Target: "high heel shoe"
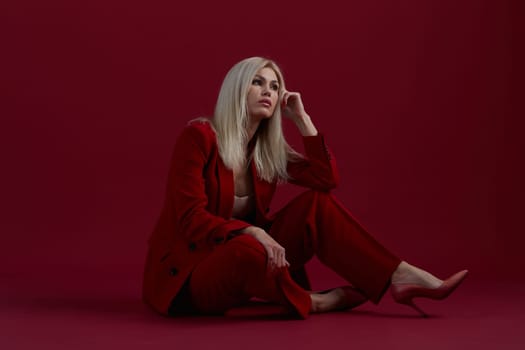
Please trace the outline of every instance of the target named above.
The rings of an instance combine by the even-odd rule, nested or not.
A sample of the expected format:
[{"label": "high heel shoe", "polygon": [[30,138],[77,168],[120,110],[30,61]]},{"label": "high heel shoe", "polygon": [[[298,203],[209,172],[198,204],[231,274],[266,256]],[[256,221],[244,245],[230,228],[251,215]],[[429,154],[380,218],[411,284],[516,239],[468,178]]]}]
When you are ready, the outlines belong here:
[{"label": "high heel shoe", "polygon": [[412,307],[424,317],[429,317],[426,313],[413,302],[413,299],[419,297],[440,300],[447,297],[458,287],[468,274],[468,270],[463,270],[453,275],[447,279],[437,288],[427,288],[414,284],[391,284],[391,293],[394,300],[398,303]]},{"label": "high heel shoe", "polygon": [[345,305],[341,307],[338,307],[334,310],[342,310],[340,311],[351,309],[356,307],[366,302],[369,299],[359,291],[359,290],[352,286],[347,285],[322,291],[318,292],[318,294],[326,294],[338,288],[344,292],[345,296]]}]

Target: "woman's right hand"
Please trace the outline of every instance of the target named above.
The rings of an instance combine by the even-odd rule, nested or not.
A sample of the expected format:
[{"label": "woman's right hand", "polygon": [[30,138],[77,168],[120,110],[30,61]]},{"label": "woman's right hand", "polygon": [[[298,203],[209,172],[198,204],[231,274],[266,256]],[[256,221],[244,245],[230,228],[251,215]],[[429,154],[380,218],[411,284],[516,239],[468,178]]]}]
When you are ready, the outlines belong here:
[{"label": "woman's right hand", "polygon": [[267,232],[260,228],[255,226],[249,226],[241,232],[250,235],[262,244],[265,249],[267,253],[268,259],[268,267],[271,269],[275,268],[288,267],[291,265],[288,262],[285,257],[285,248],[275,241]]}]

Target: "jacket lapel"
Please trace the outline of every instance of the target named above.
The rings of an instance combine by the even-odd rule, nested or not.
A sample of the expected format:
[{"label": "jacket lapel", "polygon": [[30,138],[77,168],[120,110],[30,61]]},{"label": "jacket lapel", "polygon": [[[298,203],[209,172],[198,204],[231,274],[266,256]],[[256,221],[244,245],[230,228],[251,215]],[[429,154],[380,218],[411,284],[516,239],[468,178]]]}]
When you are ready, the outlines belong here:
[{"label": "jacket lapel", "polygon": [[[232,214],[234,198],[234,182],[233,171],[227,168],[223,162],[221,157],[219,155],[217,165],[218,194],[217,213],[222,217],[227,219],[231,218]],[[257,174],[255,163],[251,160],[249,165],[249,169],[251,172],[257,211],[264,215],[271,199],[275,188],[275,184],[270,183],[259,178]],[[248,146],[249,154],[252,152],[256,142],[250,142]]]}]

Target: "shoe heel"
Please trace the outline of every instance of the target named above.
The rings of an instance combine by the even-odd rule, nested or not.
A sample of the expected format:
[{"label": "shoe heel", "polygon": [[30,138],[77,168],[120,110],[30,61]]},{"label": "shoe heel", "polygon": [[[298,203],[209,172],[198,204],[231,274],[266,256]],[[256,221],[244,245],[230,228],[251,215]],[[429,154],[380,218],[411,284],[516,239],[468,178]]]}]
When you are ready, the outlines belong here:
[{"label": "shoe heel", "polygon": [[414,303],[412,299],[411,299],[404,301],[404,304],[411,307],[419,313],[423,318],[427,318],[429,317],[427,313],[426,313],[419,307]]}]

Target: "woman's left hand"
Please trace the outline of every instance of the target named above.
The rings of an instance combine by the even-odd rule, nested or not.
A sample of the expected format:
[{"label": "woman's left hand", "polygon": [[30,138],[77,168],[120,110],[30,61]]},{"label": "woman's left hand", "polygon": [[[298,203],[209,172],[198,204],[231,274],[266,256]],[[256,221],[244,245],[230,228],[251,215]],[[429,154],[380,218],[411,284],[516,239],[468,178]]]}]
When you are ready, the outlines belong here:
[{"label": "woman's left hand", "polygon": [[300,94],[297,92],[290,92],[285,90],[281,100],[281,104],[282,114],[293,121],[303,136],[313,136],[318,134],[317,130],[312,122],[310,117],[305,111],[301,98]]},{"label": "woman's left hand", "polygon": [[306,114],[301,98],[300,93],[296,92],[290,92],[285,90],[282,97],[281,102],[282,114],[293,121],[296,122],[304,118]]}]

